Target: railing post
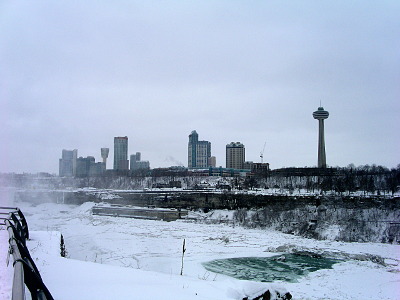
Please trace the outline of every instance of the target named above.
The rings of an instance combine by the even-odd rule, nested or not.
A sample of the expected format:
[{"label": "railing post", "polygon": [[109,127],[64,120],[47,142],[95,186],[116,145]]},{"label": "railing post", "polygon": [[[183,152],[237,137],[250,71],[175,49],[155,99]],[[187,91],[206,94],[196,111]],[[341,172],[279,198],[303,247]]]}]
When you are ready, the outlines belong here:
[{"label": "railing post", "polygon": [[21,255],[20,254],[14,233],[13,225],[11,224],[10,220],[6,219],[5,222],[9,236],[10,251],[13,256],[14,264],[13,262],[14,272],[12,291],[12,300],[24,300],[25,298],[24,272],[24,269]]},{"label": "railing post", "polygon": [[12,296],[12,300],[23,300],[25,299],[25,295],[24,276],[23,263],[20,261],[16,261],[14,265],[14,275],[13,279]]},{"label": "railing post", "polygon": [[[31,299],[36,300],[53,300],[53,297],[43,282],[39,272],[31,257],[25,242],[29,237],[28,227],[24,216],[21,211],[17,208],[0,207],[0,209],[12,209],[16,211],[10,212],[8,218],[3,218],[9,234],[9,240],[10,250],[9,254],[12,254],[13,258],[14,275],[13,279],[12,296],[12,300],[25,300],[25,285],[29,290],[31,295]],[[18,214],[19,218],[14,214]]]}]

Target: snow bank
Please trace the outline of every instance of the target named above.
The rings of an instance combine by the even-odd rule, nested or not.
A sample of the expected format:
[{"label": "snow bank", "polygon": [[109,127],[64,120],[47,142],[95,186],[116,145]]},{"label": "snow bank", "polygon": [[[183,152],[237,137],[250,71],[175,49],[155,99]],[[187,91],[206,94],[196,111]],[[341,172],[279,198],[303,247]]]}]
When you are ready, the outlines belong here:
[{"label": "snow bank", "polygon": [[[234,299],[253,299],[259,297],[267,291],[271,292],[270,293],[270,300],[282,299],[277,295],[283,296],[288,294],[287,290],[279,286],[272,284],[268,284],[256,282],[245,282],[240,288],[232,289],[228,290],[228,295]],[[263,299],[265,298],[260,298]]]},{"label": "snow bank", "polygon": [[74,212],[78,214],[82,214],[86,215],[87,214],[91,214],[91,211],[93,207],[93,206],[97,205],[93,202],[86,202],[81,205],[75,208],[74,207]]},{"label": "snow bank", "polygon": [[[105,299],[172,299],[176,300],[197,299],[242,299],[247,296],[258,296],[271,288],[271,285],[260,283],[236,282],[229,280],[217,283],[184,276],[171,275],[133,269],[67,259],[59,257],[59,250],[60,232],[31,232],[32,238],[28,243],[31,254],[39,269],[43,280],[55,299],[76,299],[94,299],[98,300]],[[282,294],[287,291],[274,285],[272,292],[278,291]]]}]

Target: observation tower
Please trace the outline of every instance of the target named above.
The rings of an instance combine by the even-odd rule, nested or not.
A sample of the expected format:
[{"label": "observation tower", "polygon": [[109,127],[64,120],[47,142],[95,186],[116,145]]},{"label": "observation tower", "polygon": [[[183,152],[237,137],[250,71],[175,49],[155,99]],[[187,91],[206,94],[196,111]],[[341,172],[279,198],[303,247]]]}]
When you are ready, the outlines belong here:
[{"label": "observation tower", "polygon": [[101,148],[101,156],[103,160],[103,162],[105,166],[106,169],[106,167],[107,160],[109,153],[109,148]]},{"label": "observation tower", "polygon": [[313,117],[319,121],[319,128],[318,149],[318,168],[326,168],[326,158],[325,148],[324,127],[324,120],[328,118],[329,116],[329,112],[325,111],[323,107],[318,107],[317,111],[313,112]]}]

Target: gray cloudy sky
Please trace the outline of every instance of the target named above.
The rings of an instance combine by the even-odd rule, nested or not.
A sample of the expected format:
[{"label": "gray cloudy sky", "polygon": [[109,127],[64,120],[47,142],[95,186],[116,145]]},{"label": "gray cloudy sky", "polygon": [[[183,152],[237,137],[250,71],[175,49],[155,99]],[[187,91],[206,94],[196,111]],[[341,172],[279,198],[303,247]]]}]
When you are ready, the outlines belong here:
[{"label": "gray cloudy sky", "polygon": [[129,136],[129,154],[141,151],[143,160],[149,160],[152,168],[174,165],[180,162],[187,167],[187,137],[194,128],[201,139],[212,142],[212,154],[217,157],[217,165],[225,166],[225,145],[233,140],[245,143],[247,160],[260,161],[260,153],[266,141],[264,161],[270,162],[272,168],[295,166],[315,166],[317,162],[317,138],[318,122],[311,117],[321,102],[331,115],[325,124],[327,163],[332,166],[379,164],[394,168],[399,162],[400,68],[400,1],[121,1],[28,1],[2,0],[0,4],[0,137],[1,149],[0,172],[57,172],[62,149],[78,149],[78,156],[92,155],[100,161],[100,147],[110,147],[109,167],[112,167],[113,136]]}]

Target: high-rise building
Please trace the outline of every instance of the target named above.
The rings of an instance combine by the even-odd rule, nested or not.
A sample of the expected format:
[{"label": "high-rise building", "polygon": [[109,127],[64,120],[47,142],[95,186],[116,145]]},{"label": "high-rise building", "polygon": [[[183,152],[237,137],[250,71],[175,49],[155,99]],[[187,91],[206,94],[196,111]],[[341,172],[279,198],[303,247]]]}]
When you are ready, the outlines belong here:
[{"label": "high-rise building", "polygon": [[75,150],[62,150],[62,157],[59,161],[59,176],[64,177],[71,177],[76,175],[77,152],[77,149],[73,149]]},{"label": "high-rise building", "polygon": [[126,136],[124,137],[114,137],[114,162],[113,169],[117,171],[127,171],[129,167],[128,154],[128,137]]},{"label": "high-rise building", "polygon": [[106,170],[106,164],[103,162],[92,162],[94,163],[90,163],[89,172],[89,176],[98,176],[104,174]]},{"label": "high-rise building", "polygon": [[75,177],[76,173],[77,163],[78,151],[79,150],[76,149],[72,150],[73,154],[73,162],[72,160],[73,168],[73,174]]},{"label": "high-rise building", "polygon": [[318,149],[318,168],[326,168],[326,158],[325,148],[324,127],[324,119],[327,119],[329,116],[329,112],[325,111],[323,107],[318,107],[317,111],[313,112],[313,117],[319,121],[319,128]]},{"label": "high-rise building", "polygon": [[79,177],[85,177],[89,176],[90,172],[91,165],[94,164],[95,164],[95,158],[91,156],[89,156],[85,158],[84,157],[80,157],[77,159],[77,163],[76,176]]},{"label": "high-rise building", "polygon": [[85,158],[80,156],[77,160],[76,177],[80,177],[97,176],[102,175],[106,171],[105,164],[104,162],[95,162],[95,158],[93,156],[89,156]]},{"label": "high-rise building", "polygon": [[189,136],[188,149],[188,169],[203,168],[209,168],[209,160],[211,156],[211,143],[207,141],[199,141],[197,132],[194,129]]},{"label": "high-rise building", "polygon": [[211,167],[216,167],[216,158],[215,156],[211,156],[208,161],[208,166]]},{"label": "high-rise building", "polygon": [[245,148],[243,144],[239,142],[230,142],[232,143],[226,145],[226,168],[238,169],[242,169],[244,168],[245,156]]},{"label": "high-rise building", "polygon": [[150,165],[149,161],[141,161],[141,153],[139,152],[135,152],[137,153],[130,156],[130,170],[132,171],[142,169],[150,169]]},{"label": "high-rise building", "polygon": [[136,152],[135,156],[136,160],[137,161],[141,161],[141,152]]}]

